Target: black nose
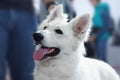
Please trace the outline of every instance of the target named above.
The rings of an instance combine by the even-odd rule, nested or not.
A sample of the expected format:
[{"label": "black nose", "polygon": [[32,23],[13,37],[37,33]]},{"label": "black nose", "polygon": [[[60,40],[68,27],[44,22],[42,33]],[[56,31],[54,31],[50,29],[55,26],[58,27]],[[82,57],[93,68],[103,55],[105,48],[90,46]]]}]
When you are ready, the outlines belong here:
[{"label": "black nose", "polygon": [[44,38],[44,36],[40,33],[35,33],[34,32],[33,37],[36,42],[39,42],[43,40]]}]

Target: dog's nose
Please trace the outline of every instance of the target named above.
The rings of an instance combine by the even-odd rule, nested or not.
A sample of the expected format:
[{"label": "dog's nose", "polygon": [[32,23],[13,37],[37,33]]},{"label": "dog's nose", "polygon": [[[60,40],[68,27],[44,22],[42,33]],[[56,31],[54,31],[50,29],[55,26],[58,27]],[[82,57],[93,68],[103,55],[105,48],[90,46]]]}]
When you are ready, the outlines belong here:
[{"label": "dog's nose", "polygon": [[33,37],[36,42],[39,42],[43,40],[44,38],[43,34],[39,33],[35,33],[34,32]]}]

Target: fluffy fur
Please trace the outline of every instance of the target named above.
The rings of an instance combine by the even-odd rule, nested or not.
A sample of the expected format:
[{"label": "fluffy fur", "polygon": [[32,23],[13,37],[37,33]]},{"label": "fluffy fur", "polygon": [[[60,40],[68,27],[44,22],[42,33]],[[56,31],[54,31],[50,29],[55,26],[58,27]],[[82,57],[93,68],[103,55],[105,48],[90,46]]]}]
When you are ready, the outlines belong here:
[{"label": "fluffy fur", "polygon": [[[89,14],[86,14],[80,17],[78,17],[74,19],[70,22],[68,24],[66,16],[63,12],[63,10],[62,5],[58,5],[54,10],[53,9],[47,19],[42,23],[37,32],[40,33],[42,33],[44,36],[44,40],[40,43],[43,45],[49,47],[56,47],[60,49],[61,50],[59,54],[59,55],[45,59],[41,61],[35,61],[36,65],[34,73],[34,79],[37,80],[120,80],[118,75],[117,74],[114,69],[107,64],[101,61],[93,59],[86,58],[82,55],[85,53],[83,44],[84,42],[88,37],[90,30],[89,23],[90,25],[90,18]],[[56,29],[60,29],[64,32],[63,33],[62,35],[56,33],[55,30]],[[48,27],[44,30],[43,30],[46,25]],[[36,47],[38,48],[41,46],[39,45]]]}]

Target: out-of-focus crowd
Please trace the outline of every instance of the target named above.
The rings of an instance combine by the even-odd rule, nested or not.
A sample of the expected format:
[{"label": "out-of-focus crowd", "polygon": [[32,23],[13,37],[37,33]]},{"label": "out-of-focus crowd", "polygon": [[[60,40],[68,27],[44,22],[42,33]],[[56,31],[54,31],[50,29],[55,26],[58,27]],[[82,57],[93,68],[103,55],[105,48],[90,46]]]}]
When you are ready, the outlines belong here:
[{"label": "out-of-focus crowd", "polygon": [[[0,80],[5,80],[6,68],[9,68],[11,80],[33,80],[33,76],[32,75],[34,67],[34,61],[32,57],[35,47],[33,44],[33,40],[32,36],[33,34],[36,30],[38,26],[47,16],[54,7],[59,4],[63,4],[65,13],[68,14],[68,22],[72,19],[76,17],[76,13],[74,9],[73,8],[72,4],[74,0],[38,0],[40,4],[40,5],[37,11],[35,11],[33,3],[35,1],[29,0],[0,0]],[[92,31],[90,35],[89,41],[85,43],[86,51],[87,49],[87,55],[85,56],[89,57],[96,58],[104,61],[107,62],[106,55],[106,48],[109,37],[114,35],[113,45],[120,45],[120,31],[119,33],[120,27],[120,20],[119,22],[119,26],[116,30],[115,26],[114,21],[111,16],[110,11],[109,5],[106,3],[102,3],[101,0],[89,0],[91,4],[94,8],[94,15],[92,20],[93,22]]]}]

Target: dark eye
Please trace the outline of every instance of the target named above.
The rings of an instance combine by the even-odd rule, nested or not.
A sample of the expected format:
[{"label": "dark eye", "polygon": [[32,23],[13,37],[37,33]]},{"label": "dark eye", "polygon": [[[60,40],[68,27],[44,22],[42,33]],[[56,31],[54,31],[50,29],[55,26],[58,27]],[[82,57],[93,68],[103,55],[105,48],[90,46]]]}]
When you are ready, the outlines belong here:
[{"label": "dark eye", "polygon": [[57,29],[54,31],[58,34],[63,34],[63,32],[59,29]]},{"label": "dark eye", "polygon": [[46,26],[42,29],[44,30],[48,27]]}]

